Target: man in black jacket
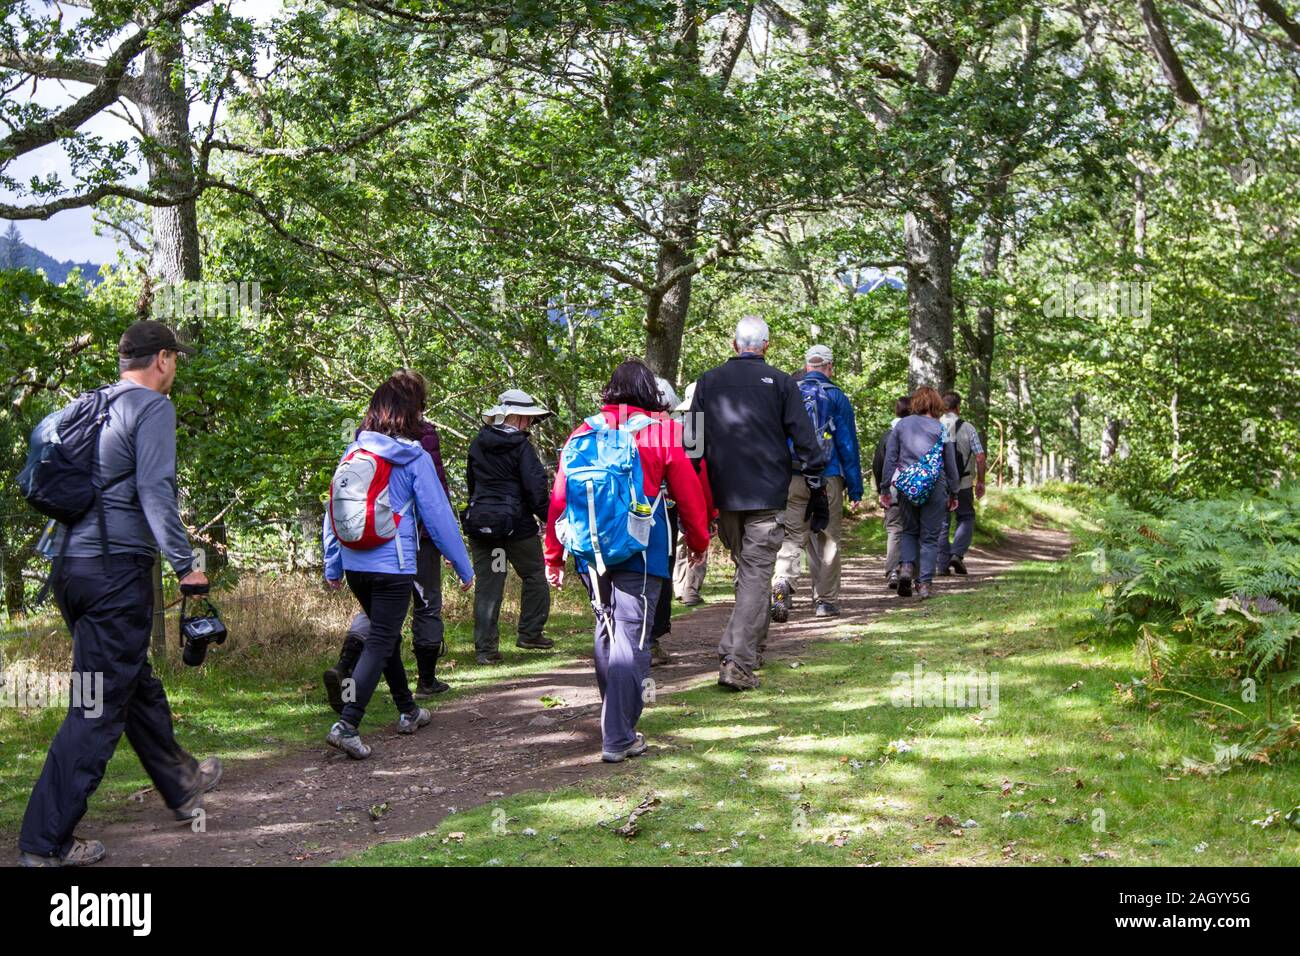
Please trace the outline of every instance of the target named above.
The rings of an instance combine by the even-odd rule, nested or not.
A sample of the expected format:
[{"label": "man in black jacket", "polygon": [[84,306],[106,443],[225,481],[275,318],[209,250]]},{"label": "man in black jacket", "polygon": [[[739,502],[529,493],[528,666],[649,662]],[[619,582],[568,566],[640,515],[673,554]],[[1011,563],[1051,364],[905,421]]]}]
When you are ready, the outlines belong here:
[{"label": "man in black jacket", "polygon": [[523,649],[550,649],[554,642],[542,634],[550,610],[550,593],[546,578],[539,528],[545,526],[549,504],[549,485],[546,473],[529,439],[529,425],[552,414],[524,392],[513,388],[499,395],[498,404],[482,413],[486,423],[469,448],[466,475],[470,501],[461,518],[469,543],[475,571],[475,658],[480,665],[500,663],[498,624],[508,565],[514,568],[522,581],[521,610],[516,646]]},{"label": "man in black jacket", "polygon": [[764,320],[748,315],[737,324],[733,347],[737,355],[699,377],[687,421],[687,448],[703,451],[718,516],[718,532],[736,564],[736,603],[719,645],[719,684],[739,691],[760,686],[754,671],[760,665],[769,623],[769,592],[774,563],[784,536],[783,520],[792,472],[791,443],[811,492],[808,510],[815,531],[825,528],[829,513],[821,476],[825,460],[796,383],[789,375],[764,362],[769,332]]}]

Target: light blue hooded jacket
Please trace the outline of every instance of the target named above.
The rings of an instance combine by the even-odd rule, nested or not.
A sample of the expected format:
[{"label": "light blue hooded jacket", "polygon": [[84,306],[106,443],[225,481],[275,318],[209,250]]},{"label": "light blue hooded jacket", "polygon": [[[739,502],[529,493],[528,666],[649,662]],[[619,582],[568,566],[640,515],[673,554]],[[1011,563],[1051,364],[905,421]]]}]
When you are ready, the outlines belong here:
[{"label": "light blue hooded jacket", "polygon": [[414,498],[414,504],[397,526],[406,567],[399,566],[397,538],[373,549],[359,550],[341,546],[335,535],[327,509],[323,526],[323,545],[326,580],[340,580],[345,570],[399,574],[414,574],[417,551],[417,522],[426,529],[441,554],[451,562],[463,584],[473,579],[473,570],[456,519],[429,455],[419,443],[370,431],[362,431],[348,448],[343,457],[357,449],[365,449],[393,464],[389,482],[389,499],[394,512],[400,512]]}]

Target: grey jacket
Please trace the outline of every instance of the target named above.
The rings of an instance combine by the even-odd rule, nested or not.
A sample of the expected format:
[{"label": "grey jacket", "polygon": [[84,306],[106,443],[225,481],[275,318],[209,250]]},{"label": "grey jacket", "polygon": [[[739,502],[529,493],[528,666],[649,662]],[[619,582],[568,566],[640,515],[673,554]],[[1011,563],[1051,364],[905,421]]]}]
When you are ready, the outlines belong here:
[{"label": "grey jacket", "polygon": [[[939,439],[943,426],[939,420],[920,415],[909,415],[899,420],[887,438],[884,461],[881,473],[887,488],[891,488],[897,471],[922,459]],[[942,459],[943,465],[942,476],[946,476],[947,495],[955,498],[961,477],[958,471],[953,442],[944,442]]]},{"label": "grey jacket", "polygon": [[[110,554],[138,554],[151,556],[160,550],[180,578],[189,573],[194,562],[190,542],[179,515],[176,481],[176,413],[169,398],[144,386],[124,381],[117,386],[123,393],[111,404],[109,418],[100,435],[98,480],[101,484],[112,483],[103,496]],[[99,557],[102,553],[97,509],[93,509],[71,529],[71,537],[66,554],[70,557]],[[61,531],[50,547],[56,556],[63,544]]]}]

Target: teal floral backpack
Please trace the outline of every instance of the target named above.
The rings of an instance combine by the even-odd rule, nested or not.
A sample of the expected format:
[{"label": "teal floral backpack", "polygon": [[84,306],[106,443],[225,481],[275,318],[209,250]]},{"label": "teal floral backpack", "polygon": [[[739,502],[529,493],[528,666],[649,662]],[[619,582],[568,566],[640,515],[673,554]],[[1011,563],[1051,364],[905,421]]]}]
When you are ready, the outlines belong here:
[{"label": "teal floral backpack", "polygon": [[900,470],[894,484],[899,493],[918,506],[923,505],[927,500],[936,482],[942,467],[943,446],[947,438],[947,427],[942,425],[940,437],[922,458]]}]

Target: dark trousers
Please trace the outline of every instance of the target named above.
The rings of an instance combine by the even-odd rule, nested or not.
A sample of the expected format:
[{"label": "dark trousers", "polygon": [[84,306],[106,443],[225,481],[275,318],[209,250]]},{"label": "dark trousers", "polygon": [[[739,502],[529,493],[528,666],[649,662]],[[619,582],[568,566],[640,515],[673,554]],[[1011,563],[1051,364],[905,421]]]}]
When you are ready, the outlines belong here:
[{"label": "dark trousers", "polygon": [[414,583],[412,616],[412,629],[413,645],[416,650],[440,651],[444,638],[444,626],[442,618],[441,554],[432,541],[421,538]]},{"label": "dark trousers", "polygon": [[543,631],[550,611],[550,589],[546,581],[541,539],[533,534],[525,538],[490,541],[470,540],[475,579],[474,590],[474,638],[476,653],[487,653],[499,650],[499,617],[504,594],[508,566],[514,568],[522,583],[520,619],[517,630],[518,638],[530,639],[543,637]]},{"label": "dark trousers", "polygon": [[[964,558],[972,543],[976,519],[974,488],[966,488],[957,491],[958,506],[955,512],[949,513],[949,519],[945,523],[944,533],[941,537],[937,567],[940,572],[947,569],[953,556]],[[955,521],[955,532],[948,538]]]},{"label": "dark trousers", "polygon": [[370,630],[360,657],[352,673],[353,684],[353,699],[346,702],[341,716],[343,720],[354,727],[359,727],[382,672],[399,713],[408,713],[416,707],[408,682],[401,654],[401,632],[414,592],[414,575],[372,572],[346,571],[347,584],[370,620]]},{"label": "dark trousers", "polygon": [[[663,587],[656,605],[651,633],[654,643],[671,632],[671,623],[673,591],[671,587]],[[673,581],[677,559],[677,549],[684,545],[678,538],[678,514],[675,506],[667,509],[670,539],[674,546],[669,549],[669,560],[668,581]],[[686,555],[682,554],[681,559],[686,561]]]},{"label": "dark trousers", "polygon": [[148,659],[153,609],[152,558],[130,555],[114,555],[107,574],[101,558],[65,558],[53,579],[53,592],[73,639],[73,671],[83,681],[102,674],[102,698],[89,707],[75,697],[49,748],[43,770],[30,798],[22,824],[20,849],[45,856],[65,852],[123,732],[169,809],[183,805],[198,784],[198,763],[176,743],[167,696]]},{"label": "dark trousers", "polygon": [[643,710],[650,672],[650,628],[658,600],[665,583],[664,579],[635,572],[613,571],[601,578],[584,571],[581,577],[588,591],[596,617],[594,647],[596,677],[602,700],[601,719],[603,750],[610,753],[623,750],[635,744],[636,726]]}]

